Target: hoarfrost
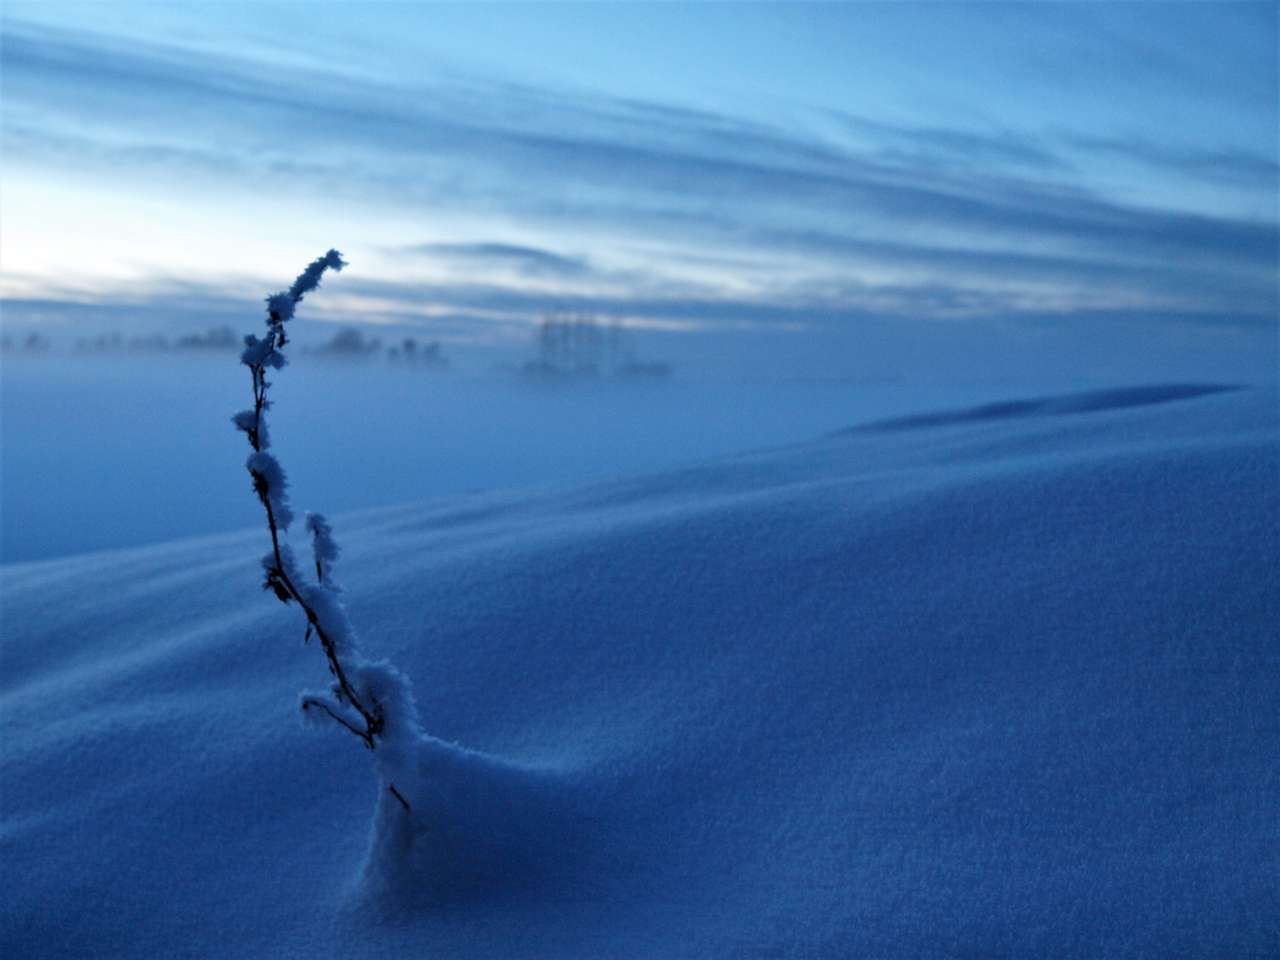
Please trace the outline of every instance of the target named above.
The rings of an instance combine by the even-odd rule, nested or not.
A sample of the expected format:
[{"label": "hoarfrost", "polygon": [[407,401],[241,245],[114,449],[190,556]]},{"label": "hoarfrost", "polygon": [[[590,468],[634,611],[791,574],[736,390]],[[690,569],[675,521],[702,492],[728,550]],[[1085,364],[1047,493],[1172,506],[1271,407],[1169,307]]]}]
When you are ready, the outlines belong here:
[{"label": "hoarfrost", "polygon": [[270,507],[276,523],[281,530],[287,530],[293,519],[293,512],[288,500],[287,489],[287,478],[283,469],[275,457],[264,451],[254,451],[246,461],[246,466],[254,479],[255,489]]},{"label": "hoarfrost", "polygon": [[305,519],[307,529],[312,535],[313,550],[317,564],[332,564],[340,554],[340,549],[332,537],[332,529],[324,514],[308,512]]},{"label": "hoarfrost", "polygon": [[347,265],[342,259],[340,253],[335,249],[330,249],[324,256],[313,261],[297,278],[289,290],[288,295],[295,303],[301,301],[306,294],[318,287],[322,276],[326,269],[332,269],[336,272],[341,270]]},{"label": "hoarfrost", "polygon": [[289,293],[281,292],[268,296],[266,300],[268,313],[268,324],[272,325],[290,320],[295,314],[295,300]]}]

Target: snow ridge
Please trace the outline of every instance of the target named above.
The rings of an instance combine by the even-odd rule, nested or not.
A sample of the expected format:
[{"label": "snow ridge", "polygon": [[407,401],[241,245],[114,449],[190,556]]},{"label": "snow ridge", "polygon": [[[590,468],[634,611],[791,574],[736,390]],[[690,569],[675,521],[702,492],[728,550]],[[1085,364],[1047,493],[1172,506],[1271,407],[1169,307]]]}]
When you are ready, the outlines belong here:
[{"label": "snow ridge", "polygon": [[[241,602],[252,580],[242,560],[261,532],[5,569],[2,776],[4,862],[24,882],[6,886],[0,918],[0,950],[15,956],[418,956],[544,958],[731,956],[1267,956],[1280,942],[1274,871],[1280,684],[1274,630],[1280,619],[1280,425],[1273,393],[1239,390],[1084,413],[858,434],[525,501],[476,498],[362,514],[343,544],[353,617],[366,626],[369,648],[431,692],[415,705],[432,737],[406,734],[396,776],[408,768],[416,816],[398,817],[396,799],[350,775],[353,755],[285,724],[289,696],[315,665],[280,640],[289,612]],[[396,678],[376,667],[363,681],[394,698]],[[244,704],[259,704],[264,722],[243,727]],[[180,612],[167,601],[176,589],[193,601]]]}]

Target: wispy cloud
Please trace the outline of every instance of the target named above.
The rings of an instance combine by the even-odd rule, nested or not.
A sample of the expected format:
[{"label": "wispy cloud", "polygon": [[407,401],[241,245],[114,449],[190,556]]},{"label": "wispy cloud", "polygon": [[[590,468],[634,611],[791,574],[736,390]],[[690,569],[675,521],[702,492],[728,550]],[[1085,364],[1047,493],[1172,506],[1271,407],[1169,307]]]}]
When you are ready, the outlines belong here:
[{"label": "wispy cloud", "polygon": [[865,138],[885,161],[900,164],[922,164],[938,168],[958,165],[964,168],[977,167],[987,169],[993,164],[1036,171],[1060,171],[1070,169],[1070,164],[1039,138],[1015,131],[1005,130],[997,133],[902,124],[892,124],[845,112],[837,112],[832,115],[855,135]]},{"label": "wispy cloud", "polygon": [[[1191,150],[1116,136],[1072,135],[1059,142],[1019,132],[879,121],[843,114],[844,136],[830,136],[672,105],[473,80],[398,86],[331,73],[156,45],[145,46],[7,21],[4,34],[6,155],[13,164],[91,173],[113,183],[191,178],[200,192],[328,194],[370,222],[392,211],[424,220],[448,211],[520,228],[482,231],[462,242],[403,242],[390,250],[405,279],[349,288],[393,305],[430,302],[436,315],[508,318],[559,308],[694,325],[852,323],[865,316],[1070,316],[1072,311],[1160,312],[1172,320],[1260,323],[1275,315],[1277,228],[1272,209],[1253,219],[1134,205],[1100,191],[1072,163],[1073,150],[1122,156],[1181,176],[1255,187],[1276,181],[1275,158],[1232,151]],[[409,268],[424,259],[469,282],[420,282]]]},{"label": "wispy cloud", "polygon": [[469,243],[451,243],[429,242],[394,248],[392,252],[398,255],[429,258],[481,269],[495,265],[512,269],[521,275],[534,276],[578,277],[587,274],[590,269],[587,258],[567,256],[537,247],[497,242]]},{"label": "wispy cloud", "polygon": [[1071,143],[1081,149],[1135,161],[1157,170],[1174,172],[1186,178],[1244,184],[1275,192],[1280,185],[1280,163],[1274,155],[1268,156],[1262,153],[1223,149],[1200,149],[1160,144],[1142,138],[1094,137],[1073,137]]}]

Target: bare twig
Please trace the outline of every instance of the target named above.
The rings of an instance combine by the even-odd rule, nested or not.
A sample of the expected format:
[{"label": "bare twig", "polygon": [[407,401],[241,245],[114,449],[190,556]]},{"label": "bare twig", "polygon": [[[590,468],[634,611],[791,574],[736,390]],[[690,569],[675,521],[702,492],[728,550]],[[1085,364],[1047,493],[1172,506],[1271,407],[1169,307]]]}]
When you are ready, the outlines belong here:
[{"label": "bare twig", "polygon": [[393,784],[388,784],[388,789],[403,806],[406,811],[411,811],[410,804]]},{"label": "bare twig", "polygon": [[[272,482],[283,483],[283,475],[271,459],[271,471],[259,469],[263,461],[250,458],[249,468],[255,492],[263,506],[272,543],[271,563],[267,570],[266,584],[282,602],[297,602],[308,620],[307,640],[313,631],[319,638],[326,657],[328,668],[337,681],[336,695],[358,713],[363,723],[363,730],[338,714],[322,701],[309,697],[303,699],[303,709],[320,708],[339,724],[358,737],[371,750],[376,749],[377,738],[383,734],[386,722],[382,707],[375,699],[363,700],[349,679],[339,655],[334,638],[325,626],[320,615],[294,580],[281,545],[281,524],[273,498],[283,505],[282,490],[273,490]],[[331,250],[326,256],[313,262],[288,291],[268,298],[268,331],[265,338],[247,337],[242,360],[251,372],[253,399],[251,418],[241,413],[235,419],[236,425],[245,432],[254,455],[265,455],[267,436],[264,414],[270,406],[267,395],[270,384],[266,379],[267,367],[279,368],[285,362],[280,351],[287,341],[284,325],[306,293],[315,288],[326,269],[340,270],[344,264],[336,250]],[[407,811],[410,804],[392,783],[388,787]],[[317,582],[326,587],[319,555],[316,559]]]},{"label": "bare twig", "polygon": [[302,700],[302,709],[318,708],[324,711],[330,718],[362,739],[370,750],[374,749],[374,743],[371,736],[357,728],[331,709],[327,704],[317,698],[307,697]]}]

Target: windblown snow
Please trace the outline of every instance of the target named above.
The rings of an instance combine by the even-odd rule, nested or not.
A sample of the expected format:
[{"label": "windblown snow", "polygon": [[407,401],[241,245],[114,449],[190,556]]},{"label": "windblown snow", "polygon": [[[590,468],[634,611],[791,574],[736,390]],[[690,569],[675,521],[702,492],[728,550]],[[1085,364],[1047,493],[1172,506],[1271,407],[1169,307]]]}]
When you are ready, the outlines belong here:
[{"label": "windblown snow", "polygon": [[600,957],[1259,956],[1280,954],[1280,432],[1274,391],[1173,385],[912,417],[792,446],[557,494],[484,494],[333,518],[350,615],[370,656],[387,658],[412,677],[425,737],[397,747],[417,770],[411,820],[382,792],[357,739],[297,722],[297,691],[326,682],[322,655],[303,644],[303,622],[260,590],[264,530],[3,568],[3,861],[0,950],[5,957]]}]

